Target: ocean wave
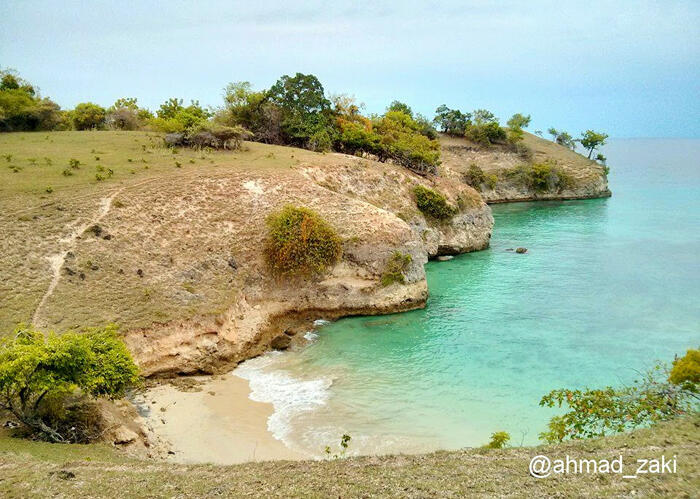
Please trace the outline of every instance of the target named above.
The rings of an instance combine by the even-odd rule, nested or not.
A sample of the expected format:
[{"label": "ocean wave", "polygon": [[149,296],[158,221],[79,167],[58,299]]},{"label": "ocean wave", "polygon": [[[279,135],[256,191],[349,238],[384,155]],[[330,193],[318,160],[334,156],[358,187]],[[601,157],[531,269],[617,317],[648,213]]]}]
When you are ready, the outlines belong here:
[{"label": "ocean wave", "polygon": [[306,380],[295,378],[275,365],[277,358],[283,352],[271,352],[260,357],[248,360],[235,369],[232,374],[247,380],[251,389],[250,400],[273,404],[274,412],[268,419],[268,429],[274,437],[290,445],[289,436],[291,432],[293,419],[300,414],[317,409],[325,405],[329,397],[332,378],[322,378]]},{"label": "ocean wave", "polygon": [[303,336],[304,338],[310,342],[312,342],[318,339],[319,337],[318,333],[316,333],[313,331],[307,331]]},{"label": "ocean wave", "polygon": [[313,324],[315,327],[319,327],[327,325],[331,323],[330,321],[322,319],[316,319],[318,320],[314,320]]}]

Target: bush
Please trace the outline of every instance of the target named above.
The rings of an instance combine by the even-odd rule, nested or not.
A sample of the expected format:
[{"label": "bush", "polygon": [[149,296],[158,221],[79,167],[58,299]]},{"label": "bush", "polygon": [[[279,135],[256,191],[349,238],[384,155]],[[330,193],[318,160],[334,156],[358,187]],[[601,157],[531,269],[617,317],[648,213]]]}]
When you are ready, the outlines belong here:
[{"label": "bush", "polygon": [[673,384],[664,365],[657,365],[645,375],[644,379],[635,381],[633,385],[620,388],[607,387],[600,389],[571,390],[567,389],[554,390],[541,399],[540,406],[553,407],[568,406],[569,410],[560,416],[553,416],[548,425],[548,430],[540,434],[540,438],[549,443],[561,442],[566,439],[592,438],[625,431],[638,427],[643,427],[674,418],[691,410],[693,406],[693,397],[696,392],[686,389],[683,383]]},{"label": "bush", "polygon": [[450,218],[455,214],[457,210],[448,204],[445,196],[431,189],[425,187],[421,185],[417,185],[414,189],[414,193],[416,197],[416,203],[419,210],[429,216],[439,220]]},{"label": "bush", "polygon": [[669,382],[675,385],[679,385],[683,389],[693,393],[700,393],[700,350],[689,349],[684,357],[674,360],[672,368],[669,375]]},{"label": "bush", "polygon": [[265,245],[265,253],[268,265],[274,274],[282,276],[303,275],[314,275],[323,273],[327,268],[335,264],[340,258],[342,251],[341,241],[335,230],[315,212],[307,208],[288,205],[278,212],[273,213],[267,218],[268,236]]},{"label": "bush", "polygon": [[491,436],[491,440],[486,446],[487,448],[494,449],[501,449],[505,447],[511,438],[510,434],[504,431],[494,432]]},{"label": "bush", "polygon": [[575,183],[573,178],[561,168],[550,162],[546,162],[529,165],[521,165],[506,172],[506,176],[515,182],[524,185],[524,186],[537,192],[546,192],[561,191],[573,187]]},{"label": "bush", "polygon": [[474,124],[467,127],[465,134],[466,138],[483,146],[488,146],[493,144],[506,142],[507,136],[506,131],[496,122],[488,122],[481,124]]},{"label": "bush", "polygon": [[170,147],[186,146],[201,149],[206,148],[235,150],[240,149],[244,140],[250,137],[251,133],[239,126],[230,127],[211,123],[200,123],[190,129],[186,132],[170,133],[165,136],[164,140],[166,145]]},{"label": "bush", "polygon": [[84,130],[100,128],[105,124],[106,113],[105,109],[98,105],[90,102],[78,104],[71,113],[73,125],[76,130]]},{"label": "bush", "polygon": [[405,278],[404,273],[408,268],[412,261],[412,257],[408,254],[404,254],[398,251],[395,251],[387,262],[385,269],[381,276],[381,282],[382,286],[387,286],[396,283],[405,284]]},{"label": "bush", "polygon": [[374,131],[379,135],[379,141],[377,153],[380,159],[384,161],[390,159],[420,174],[435,174],[440,161],[440,148],[438,140],[432,140],[420,133],[421,126],[410,116],[400,111],[389,111],[384,116],[377,118],[373,124]]},{"label": "bush", "polygon": [[8,411],[37,436],[53,442],[70,442],[70,437],[58,429],[57,421],[67,422],[65,412],[70,398],[80,397],[90,400],[96,397],[122,397],[127,389],[139,381],[138,370],[123,342],[117,337],[116,326],[89,330],[82,334],[69,332],[59,336],[51,333],[47,336],[20,325],[12,336],[0,340],[0,408]]}]

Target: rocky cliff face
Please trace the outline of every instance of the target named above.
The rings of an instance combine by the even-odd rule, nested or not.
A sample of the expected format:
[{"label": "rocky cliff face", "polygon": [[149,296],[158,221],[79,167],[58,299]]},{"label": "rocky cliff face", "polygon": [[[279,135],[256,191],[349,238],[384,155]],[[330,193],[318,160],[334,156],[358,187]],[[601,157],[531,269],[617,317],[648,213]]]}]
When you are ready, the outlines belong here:
[{"label": "rocky cliff face", "polygon": [[[588,159],[584,156],[552,142],[526,133],[522,145],[526,147],[521,153],[498,146],[485,148],[469,142],[462,138],[449,137],[445,136],[441,138],[443,166],[454,177],[458,177],[465,181],[470,167],[474,164],[491,179],[477,186],[484,200],[488,203],[514,202],[521,201],[579,199],[606,197],[611,195],[604,166]],[[536,163],[546,163],[568,180],[560,186],[553,185],[545,189],[535,189],[520,176],[511,174],[518,168],[528,167]]]},{"label": "rocky cliff face", "polygon": [[[452,178],[424,179],[401,167],[338,154],[308,156],[292,168],[251,168],[158,178],[121,190],[100,205],[98,228],[91,227],[76,237],[55,286],[42,305],[39,321],[59,330],[78,324],[120,323],[128,345],[146,375],[221,371],[274,346],[285,347],[312,319],[402,311],[424,306],[428,294],[423,265],[433,256],[479,250],[488,246],[493,223],[489,208],[474,189]],[[268,273],[262,252],[266,235],[266,215],[286,204],[310,207],[335,227],[343,241],[343,259],[324,276],[311,279],[276,279]],[[459,210],[451,220],[439,222],[426,218],[415,206],[413,190],[418,183],[442,191]],[[404,282],[382,287],[380,280],[390,258],[396,252],[412,256]],[[68,313],[63,305],[69,300],[82,304]]]}]

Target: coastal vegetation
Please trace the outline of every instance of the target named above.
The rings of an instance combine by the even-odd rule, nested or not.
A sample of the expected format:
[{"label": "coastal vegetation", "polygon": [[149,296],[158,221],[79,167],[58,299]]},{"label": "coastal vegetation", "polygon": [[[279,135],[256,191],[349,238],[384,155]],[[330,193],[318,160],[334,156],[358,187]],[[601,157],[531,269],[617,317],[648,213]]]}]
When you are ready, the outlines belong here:
[{"label": "coastal vegetation", "polygon": [[444,220],[450,218],[457,212],[456,208],[450,205],[444,195],[432,189],[420,185],[416,185],[413,191],[415,196],[418,209],[422,212],[436,220]]},{"label": "coastal vegetation", "polygon": [[391,256],[387,263],[384,271],[381,276],[381,284],[384,286],[388,286],[394,283],[405,284],[405,276],[404,274],[412,262],[412,257],[408,254],[404,254],[399,251],[395,251]]},{"label": "coastal vegetation", "polygon": [[342,245],[341,240],[334,228],[329,224],[316,212],[307,208],[288,205],[280,210],[269,215],[266,222],[268,230],[265,252],[268,264],[273,273],[282,276],[307,275],[315,275],[323,273],[326,269],[336,263],[342,254]]},{"label": "coastal vegetation", "polygon": [[666,365],[657,365],[632,385],[619,388],[609,386],[601,389],[560,389],[551,391],[541,399],[540,405],[547,407],[568,407],[568,411],[562,415],[552,417],[548,425],[548,430],[540,434],[540,438],[549,443],[560,442],[566,439],[578,439],[598,437],[656,424],[696,411],[700,400],[697,394],[700,388],[700,351],[691,349],[681,358],[675,360],[670,371]]},{"label": "coastal vegetation", "polygon": [[45,335],[26,326],[19,326],[10,337],[0,338],[0,409],[8,412],[18,420],[33,437],[55,442],[86,442],[98,437],[99,418],[89,404],[95,397],[122,398],[127,390],[139,382],[138,370],[123,342],[118,338],[115,326],[89,330],[80,333],[68,332],[61,335],[50,334]]}]

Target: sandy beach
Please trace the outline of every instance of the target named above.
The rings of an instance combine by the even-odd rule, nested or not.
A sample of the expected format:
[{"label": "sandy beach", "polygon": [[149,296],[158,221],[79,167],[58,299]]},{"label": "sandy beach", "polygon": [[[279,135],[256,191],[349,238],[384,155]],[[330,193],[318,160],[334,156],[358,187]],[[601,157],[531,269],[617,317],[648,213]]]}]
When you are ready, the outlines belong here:
[{"label": "sandy beach", "polygon": [[274,438],[267,428],[267,420],[273,411],[272,405],[251,400],[248,381],[230,374],[211,377],[205,376],[193,378],[200,384],[186,390],[176,385],[166,383],[147,390],[139,404],[147,423],[159,438],[168,442],[169,448],[174,454],[169,454],[169,459],[183,463],[203,463],[232,464],[254,461],[301,459],[310,457],[289,449],[283,442]]}]

